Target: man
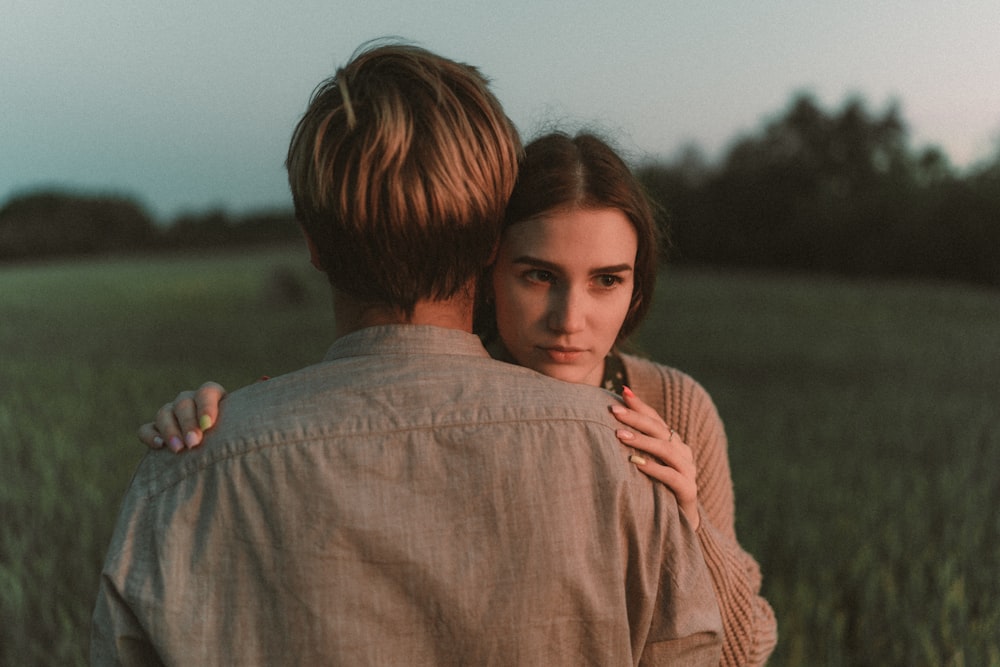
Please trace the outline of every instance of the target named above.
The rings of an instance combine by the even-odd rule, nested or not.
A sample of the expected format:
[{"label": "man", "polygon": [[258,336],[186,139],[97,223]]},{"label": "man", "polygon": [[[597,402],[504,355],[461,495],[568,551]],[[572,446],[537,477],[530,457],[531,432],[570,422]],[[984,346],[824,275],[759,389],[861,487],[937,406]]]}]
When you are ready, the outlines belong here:
[{"label": "man", "polygon": [[601,664],[718,664],[722,628],[712,586],[694,533],[680,520],[672,493],[636,472],[614,434],[608,395],[594,388],[570,385],[491,359],[471,331],[475,281],[497,244],[503,210],[516,176],[518,136],[478,71],[411,46],[389,44],[364,49],[318,89],[293,135],[287,162],[293,199],[316,266],[325,271],[333,288],[337,338],[323,363],[233,393],[204,445],[181,458],[155,451],[142,462],[126,495],[106,562],[94,619],[92,659],[95,664]]}]

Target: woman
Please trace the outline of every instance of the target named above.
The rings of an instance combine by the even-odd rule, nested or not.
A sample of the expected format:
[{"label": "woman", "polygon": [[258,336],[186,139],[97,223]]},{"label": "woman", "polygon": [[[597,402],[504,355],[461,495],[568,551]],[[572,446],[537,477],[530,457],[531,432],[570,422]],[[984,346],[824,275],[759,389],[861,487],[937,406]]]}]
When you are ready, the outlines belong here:
[{"label": "woman", "polygon": [[[566,381],[602,386],[621,395],[624,404],[611,407],[623,427],[617,433],[622,443],[648,454],[630,457],[636,467],[673,490],[681,511],[698,536],[714,584],[725,629],[722,665],[744,665],[765,663],[776,642],[776,623],[770,606],[760,595],[761,575],[756,561],[739,546],[735,536],[733,491],[724,428],[709,395],[693,379],[678,370],[616,351],[616,346],[632,332],[649,309],[656,276],[659,239],[650,204],[626,164],[607,144],[592,135],[549,134],[529,143],[508,208],[503,233],[494,265],[481,282],[475,326],[494,356]],[[153,449],[168,444],[175,451],[199,444],[203,429],[213,424],[224,389],[209,382],[197,392],[184,392],[159,412],[156,423],[141,426],[140,438]]]}]

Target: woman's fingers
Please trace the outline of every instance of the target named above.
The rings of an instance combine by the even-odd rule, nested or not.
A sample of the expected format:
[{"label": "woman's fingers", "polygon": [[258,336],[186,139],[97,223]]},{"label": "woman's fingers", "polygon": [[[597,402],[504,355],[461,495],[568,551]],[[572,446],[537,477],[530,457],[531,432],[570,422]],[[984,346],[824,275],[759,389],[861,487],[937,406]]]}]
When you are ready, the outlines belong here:
[{"label": "woman's fingers", "polygon": [[650,416],[619,404],[611,405],[611,412],[619,422],[629,430],[639,435],[656,440],[662,440],[664,444],[674,440],[680,440],[679,436],[669,427],[662,420],[658,415]]},{"label": "woman's fingers", "polygon": [[139,427],[138,436],[141,442],[151,449],[161,449],[165,444],[164,440],[157,429],[154,423],[150,422]]},{"label": "woman's fingers", "polygon": [[654,419],[662,423],[662,419],[655,409],[648,405],[637,396],[629,387],[625,386],[622,394],[624,402],[629,408]]},{"label": "woman's fingers", "polygon": [[201,444],[205,431],[211,428],[217,421],[220,402],[226,393],[225,389],[218,383],[210,381],[205,383],[196,391],[183,391],[174,399],[173,408],[174,417],[181,432],[184,445],[188,448],[194,448]]},{"label": "woman's fingers", "polygon": [[653,458],[665,465],[673,468],[693,479],[696,475],[696,467],[692,449],[674,432],[666,439],[649,436],[635,430],[623,428],[617,430],[616,434],[622,442],[648,455],[646,458]]},{"label": "woman's fingers", "polygon": [[173,403],[173,413],[181,433],[181,437],[186,448],[193,448],[200,444],[202,436],[198,421],[198,409],[195,399],[195,393],[191,391],[185,391],[178,394]]},{"label": "woman's fingers", "polygon": [[165,446],[175,453],[186,448],[190,449],[199,446],[203,440],[204,432],[212,427],[218,420],[219,404],[226,394],[226,390],[219,384],[211,381],[205,383],[196,391],[181,391],[173,401],[162,406],[156,416],[155,422],[144,424],[138,430],[139,439],[150,448],[157,449]]},{"label": "woman's fingers", "polygon": [[213,381],[210,381],[203,384],[197,391],[194,398],[198,415],[198,426],[202,432],[209,429],[218,421],[219,404],[226,394],[226,391],[223,386]]},{"label": "woman's fingers", "polygon": [[655,410],[643,402],[632,392],[626,388],[623,394],[625,406],[617,405],[612,406],[611,411],[620,422],[632,428],[650,436],[666,439],[670,437],[671,430]]},{"label": "woman's fingers", "polygon": [[673,492],[679,507],[694,530],[698,529],[700,522],[698,507],[696,478],[693,470],[680,470],[675,467],[661,463],[651,457],[640,454],[630,456],[630,460],[641,471],[651,478],[662,483]]},{"label": "woman's fingers", "polygon": [[[175,415],[175,401],[163,405],[157,413],[153,427],[158,435],[153,437],[159,437],[162,447],[164,443],[171,451],[177,452],[184,448],[184,444],[181,427]],[[140,439],[146,440],[142,437],[143,429],[140,427]],[[156,443],[152,444],[155,448]]]},{"label": "woman's fingers", "polygon": [[674,468],[661,464],[649,457],[641,457],[642,461],[637,461],[635,456],[629,458],[637,467],[650,477],[662,483],[671,489],[678,496],[678,489],[684,487],[684,475]]},{"label": "woman's fingers", "polygon": [[700,524],[697,501],[697,467],[692,450],[673,429],[666,425],[657,413],[626,388],[623,394],[625,405],[616,404],[611,407],[611,411],[624,428],[620,428],[615,432],[621,442],[638,451],[630,457],[630,461],[651,478],[664,484],[673,492],[681,509],[694,529]]}]

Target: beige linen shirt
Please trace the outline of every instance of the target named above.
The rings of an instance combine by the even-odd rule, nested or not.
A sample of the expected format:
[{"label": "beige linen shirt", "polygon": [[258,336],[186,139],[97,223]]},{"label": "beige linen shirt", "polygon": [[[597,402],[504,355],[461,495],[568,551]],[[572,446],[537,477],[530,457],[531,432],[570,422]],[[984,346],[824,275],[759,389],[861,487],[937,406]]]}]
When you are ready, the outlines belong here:
[{"label": "beige linen shirt", "polygon": [[636,471],[614,433],[610,394],[595,388],[567,384],[489,358],[476,337],[454,330],[406,325],[369,328],[337,340],[323,363],[234,392],[224,402],[219,422],[199,449],[179,456],[153,451],[141,463],[126,494],[104,567],[93,622],[91,656],[94,664],[153,664],[538,665],[719,664],[722,627],[717,602],[697,537],[679,515],[673,494]]}]

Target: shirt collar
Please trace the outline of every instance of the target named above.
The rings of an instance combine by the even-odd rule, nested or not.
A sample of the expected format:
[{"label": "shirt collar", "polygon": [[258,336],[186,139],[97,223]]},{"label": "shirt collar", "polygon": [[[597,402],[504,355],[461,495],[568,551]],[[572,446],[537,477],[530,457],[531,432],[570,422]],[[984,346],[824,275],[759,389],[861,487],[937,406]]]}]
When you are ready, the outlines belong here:
[{"label": "shirt collar", "polygon": [[370,355],[393,355],[438,354],[483,357],[489,356],[477,335],[455,329],[423,325],[394,324],[369,327],[351,333],[336,340],[325,355],[325,362],[343,358]]}]

